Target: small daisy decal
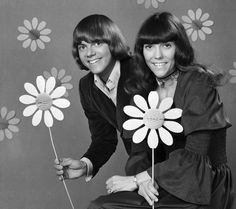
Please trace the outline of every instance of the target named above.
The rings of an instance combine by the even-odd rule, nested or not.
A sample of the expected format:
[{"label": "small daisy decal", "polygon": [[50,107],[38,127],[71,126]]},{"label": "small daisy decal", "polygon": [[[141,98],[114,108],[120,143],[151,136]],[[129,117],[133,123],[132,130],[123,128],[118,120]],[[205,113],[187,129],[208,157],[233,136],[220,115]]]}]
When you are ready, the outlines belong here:
[{"label": "small daisy decal", "polygon": [[54,77],[56,81],[56,87],[63,86],[66,88],[66,89],[65,95],[62,96],[68,97],[68,91],[66,90],[69,90],[73,88],[73,86],[70,82],[72,78],[72,76],[68,75],[66,75],[66,71],[63,69],[58,70],[54,67],[53,67],[50,72],[46,71],[43,72],[44,77],[47,79],[50,77]]},{"label": "small daisy decal", "polygon": [[[182,110],[178,108],[174,108],[170,109],[173,103],[173,99],[169,97],[162,100],[158,107],[159,99],[159,94],[155,91],[151,91],[148,96],[148,104],[142,96],[138,95],[134,95],[134,102],[137,107],[130,105],[124,107],[124,112],[129,116],[134,118],[129,119],[123,123],[123,128],[127,130],[133,130],[137,129],[133,135],[132,139],[134,143],[139,143],[144,140],[147,134],[148,134],[147,140],[149,147],[153,149],[157,147],[159,143],[159,138],[164,143],[169,146],[173,144],[173,138],[168,130],[173,131],[171,132],[179,133],[183,131],[183,127],[177,122],[171,120],[175,119],[180,118],[182,114]],[[148,133],[149,130],[151,131]]]},{"label": "small daisy decal", "polygon": [[137,0],[137,4],[144,4],[145,8],[147,9],[151,6],[155,8],[158,8],[159,4],[159,1],[161,3],[166,1],[164,0]]},{"label": "small daisy decal", "polygon": [[185,28],[187,33],[191,38],[194,43],[199,37],[199,39],[204,40],[206,39],[206,35],[212,34],[212,30],[210,27],[215,23],[211,20],[209,20],[210,15],[208,14],[210,13],[203,13],[201,8],[198,8],[195,13],[193,10],[188,10],[188,16],[182,16],[182,20],[185,22],[183,24]]},{"label": "small daisy decal", "polygon": [[14,110],[8,111],[6,107],[2,107],[0,111],[0,141],[3,141],[6,135],[6,138],[11,139],[13,138],[13,133],[15,133],[19,131],[19,128],[17,127],[18,123],[19,125],[20,119],[16,118],[15,115],[16,114]]},{"label": "small daisy decal", "polygon": [[230,69],[229,72],[230,75],[232,76],[229,81],[231,82],[229,83],[235,84],[236,82],[236,62],[233,62],[233,65],[234,69]]},{"label": "small daisy decal", "polygon": [[45,27],[47,23],[44,21],[39,22],[38,18],[35,17],[31,20],[33,21],[25,20],[24,21],[24,26],[20,26],[19,25],[18,30],[21,34],[17,37],[18,40],[23,42],[22,44],[23,48],[27,48],[29,47],[33,52],[36,51],[37,48],[44,49],[45,49],[45,43],[47,43],[51,41],[50,37],[48,36],[51,32],[51,29]]},{"label": "small daisy decal", "polygon": [[41,121],[43,114],[44,116],[44,122],[47,127],[53,127],[53,117],[61,122],[64,118],[63,112],[58,108],[66,108],[70,106],[70,102],[66,99],[61,97],[65,94],[66,90],[65,86],[60,86],[55,88],[56,84],[56,81],[54,77],[50,77],[46,81],[43,76],[38,76],[36,79],[37,89],[33,84],[29,83],[25,83],[24,86],[25,89],[29,95],[23,95],[19,97],[20,102],[28,106],[24,109],[23,114],[26,117],[33,115],[32,120],[32,125],[37,126]]}]

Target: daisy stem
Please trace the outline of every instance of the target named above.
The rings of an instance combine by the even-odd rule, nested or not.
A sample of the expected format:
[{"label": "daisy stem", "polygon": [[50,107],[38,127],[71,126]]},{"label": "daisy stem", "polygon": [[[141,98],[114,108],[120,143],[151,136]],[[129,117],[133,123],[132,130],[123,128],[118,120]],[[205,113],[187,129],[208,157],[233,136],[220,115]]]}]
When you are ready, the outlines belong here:
[{"label": "daisy stem", "polygon": [[[64,177],[62,175],[62,181],[67,194],[69,200],[71,205],[72,209],[76,209],[75,208],[74,206],[68,190]],[[56,149],[54,143],[52,136],[51,130],[50,127],[48,127],[49,129],[50,138],[52,146],[54,153],[55,157],[59,162],[59,160]]]},{"label": "daisy stem", "polygon": [[[154,148],[152,148],[152,183],[154,186]],[[152,209],[154,209],[155,205],[154,207],[154,202],[153,200]]]}]

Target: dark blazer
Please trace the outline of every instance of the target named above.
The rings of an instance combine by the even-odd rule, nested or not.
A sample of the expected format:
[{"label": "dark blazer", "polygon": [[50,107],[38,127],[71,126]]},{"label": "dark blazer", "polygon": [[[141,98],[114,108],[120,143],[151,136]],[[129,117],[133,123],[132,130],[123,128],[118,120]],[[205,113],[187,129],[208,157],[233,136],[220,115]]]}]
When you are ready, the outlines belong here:
[{"label": "dark blazer", "polygon": [[79,86],[79,90],[81,103],[88,121],[92,141],[87,151],[83,156],[84,157],[89,158],[93,165],[93,177],[97,173],[100,168],[104,165],[115,151],[118,141],[117,134],[117,130],[119,131],[127,152],[129,155],[131,147],[131,139],[124,139],[122,136],[122,126],[123,122],[128,118],[123,111],[123,106],[130,104],[130,98],[128,94],[124,91],[124,86],[125,78],[128,72],[132,67],[132,59],[128,59],[121,62],[121,75],[118,83],[117,96],[117,106],[115,106],[111,99],[108,98],[94,83],[94,75],[90,72],[82,78],[80,79]]}]

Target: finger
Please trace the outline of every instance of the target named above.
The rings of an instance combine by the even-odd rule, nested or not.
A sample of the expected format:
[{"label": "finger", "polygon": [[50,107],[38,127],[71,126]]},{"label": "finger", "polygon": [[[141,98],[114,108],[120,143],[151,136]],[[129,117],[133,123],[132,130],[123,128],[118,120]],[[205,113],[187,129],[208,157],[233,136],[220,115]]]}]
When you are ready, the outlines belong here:
[{"label": "finger", "polygon": [[57,157],[54,161],[55,164],[60,164],[59,159]]},{"label": "finger", "polygon": [[64,174],[64,171],[62,170],[58,171],[56,171],[56,173],[59,177],[60,176]]},{"label": "finger", "polygon": [[63,167],[66,166],[67,166],[71,165],[72,161],[72,159],[70,158],[63,158],[61,162],[60,163]]},{"label": "finger", "polygon": [[54,168],[57,170],[62,170],[63,169],[63,165],[62,167],[59,163],[59,165],[54,165]]}]

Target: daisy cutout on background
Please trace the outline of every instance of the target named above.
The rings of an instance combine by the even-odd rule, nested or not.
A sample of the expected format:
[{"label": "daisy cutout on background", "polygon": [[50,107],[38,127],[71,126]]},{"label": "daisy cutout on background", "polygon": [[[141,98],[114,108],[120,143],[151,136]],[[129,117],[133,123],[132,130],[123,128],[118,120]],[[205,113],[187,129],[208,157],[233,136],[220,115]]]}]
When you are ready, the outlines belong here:
[{"label": "daisy cutout on background", "polygon": [[212,34],[212,30],[210,27],[215,23],[211,20],[209,20],[209,13],[203,13],[201,8],[198,8],[195,13],[193,10],[188,10],[188,16],[182,16],[182,20],[185,22],[183,24],[185,28],[187,33],[191,38],[194,43],[199,37],[199,39],[204,40],[206,39],[206,35]]},{"label": "daisy cutout on background", "polygon": [[137,4],[144,4],[145,8],[147,9],[151,6],[155,8],[158,8],[159,4],[159,1],[161,3],[166,1],[164,0],[137,0]]},{"label": "daisy cutout on background", "polygon": [[7,137],[5,138],[12,139],[13,137],[13,133],[15,133],[19,131],[19,128],[16,126],[20,123],[20,119],[16,118],[15,115],[16,114],[14,110],[8,111],[6,107],[2,107],[0,111],[0,141],[3,141],[5,136]]},{"label": "daisy cutout on background", "polygon": [[[54,153],[56,159],[59,159],[54,143],[52,136],[51,128],[53,125],[53,117],[59,121],[62,121],[64,118],[64,113],[58,108],[66,108],[70,106],[70,101],[62,97],[66,91],[66,87],[62,86],[56,87],[56,79],[53,77],[49,77],[46,81],[43,76],[37,76],[36,81],[37,88],[32,84],[28,82],[24,84],[25,91],[29,94],[20,96],[19,99],[20,102],[28,106],[23,110],[23,114],[26,118],[33,115],[32,120],[32,125],[35,126],[39,125],[43,116],[45,125],[48,127],[52,146]],[[72,201],[63,176],[62,177],[62,181],[72,208],[75,209]]]},{"label": "daisy cutout on background", "polygon": [[73,87],[73,86],[70,82],[72,78],[73,77],[69,75],[65,75],[66,73],[67,72],[63,69],[58,70],[54,67],[53,67],[50,72],[46,71],[43,72],[44,77],[47,79],[52,76],[55,78],[56,82],[56,87],[63,86],[67,89],[66,90],[65,94],[62,96],[68,97],[68,92],[67,90],[71,90]]},{"label": "daisy cutout on background", "polygon": [[28,95],[23,95],[19,98],[20,102],[28,106],[24,109],[23,114],[26,117],[33,115],[32,120],[32,125],[37,126],[41,121],[43,113],[44,115],[44,122],[47,127],[53,127],[53,117],[60,121],[64,119],[63,112],[58,108],[66,108],[70,106],[70,102],[66,99],[61,97],[65,94],[66,90],[65,86],[60,86],[55,89],[56,81],[54,77],[51,77],[46,80],[41,75],[36,78],[37,89],[33,84],[29,83],[25,83],[24,86],[25,90],[30,94]]},{"label": "daisy cutout on background", "polygon": [[[159,94],[155,91],[151,91],[148,96],[148,104],[142,96],[138,95],[134,95],[134,102],[137,107],[130,105],[124,106],[124,112],[129,116],[134,118],[129,119],[123,123],[123,128],[127,130],[133,130],[138,129],[134,133],[132,139],[134,143],[139,143],[143,141],[147,134],[150,129],[147,140],[149,147],[153,149],[157,147],[159,143],[159,139],[164,143],[169,146],[173,144],[173,138],[168,130],[173,131],[171,132],[179,133],[183,131],[183,127],[177,122],[170,120],[176,119],[181,117],[182,113],[182,109],[176,108],[170,109],[173,103],[173,99],[170,97],[164,98],[160,103],[158,108],[159,98]],[[160,135],[158,137],[157,131]]]},{"label": "daisy cutout on background", "polygon": [[236,62],[233,62],[233,65],[234,69],[230,69],[229,72],[230,75],[232,76],[229,81],[231,82],[229,83],[235,84],[236,82]]},{"label": "daisy cutout on background", "polygon": [[48,36],[51,32],[51,29],[47,28],[45,28],[47,23],[44,21],[39,22],[38,18],[35,17],[31,20],[33,21],[25,20],[24,21],[24,26],[20,26],[19,25],[18,30],[21,34],[17,37],[18,40],[23,42],[22,44],[23,48],[28,48],[29,46],[32,52],[36,51],[37,47],[41,49],[45,49],[45,43],[47,43],[51,41],[50,37]]}]

